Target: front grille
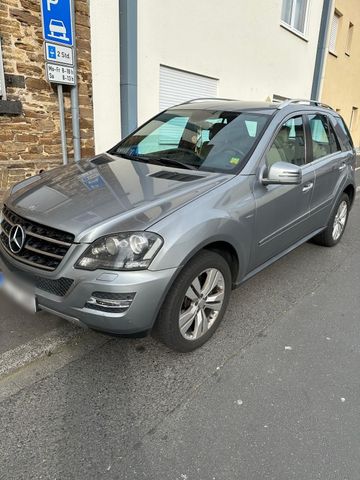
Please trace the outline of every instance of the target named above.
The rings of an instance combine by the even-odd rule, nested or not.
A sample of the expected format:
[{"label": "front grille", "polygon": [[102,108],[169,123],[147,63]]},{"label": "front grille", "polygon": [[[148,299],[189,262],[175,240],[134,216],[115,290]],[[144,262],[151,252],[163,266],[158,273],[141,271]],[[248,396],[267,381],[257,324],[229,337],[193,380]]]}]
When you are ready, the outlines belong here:
[{"label": "front grille", "polygon": [[[54,271],[59,265],[74,241],[74,235],[25,219],[12,211],[6,206],[3,207],[3,219],[1,225],[0,241],[5,251],[17,260],[27,265],[48,271]],[[9,247],[9,238],[10,230],[15,225],[20,225],[24,230],[26,234],[24,246],[19,253],[12,253]]]},{"label": "front grille", "polygon": [[64,277],[56,280],[43,278],[44,277],[34,277],[35,281],[35,286],[40,289],[54,295],[61,296],[65,296],[68,291],[74,282],[74,280]]}]

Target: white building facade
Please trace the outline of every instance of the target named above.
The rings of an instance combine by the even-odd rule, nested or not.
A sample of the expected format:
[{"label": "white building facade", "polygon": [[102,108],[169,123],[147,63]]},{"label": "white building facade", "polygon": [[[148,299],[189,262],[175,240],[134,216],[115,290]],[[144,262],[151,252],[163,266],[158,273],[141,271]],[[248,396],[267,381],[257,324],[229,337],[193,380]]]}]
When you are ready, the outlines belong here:
[{"label": "white building facade", "polygon": [[[318,43],[323,4],[323,0],[195,0],[138,0],[137,27],[137,91],[138,119],[139,125],[168,106],[196,97],[219,97],[250,100],[270,100],[277,97],[310,98]],[[90,0],[92,51],[94,122],[96,152],[101,152],[115,144],[121,137],[120,91],[119,6],[118,0]]]}]

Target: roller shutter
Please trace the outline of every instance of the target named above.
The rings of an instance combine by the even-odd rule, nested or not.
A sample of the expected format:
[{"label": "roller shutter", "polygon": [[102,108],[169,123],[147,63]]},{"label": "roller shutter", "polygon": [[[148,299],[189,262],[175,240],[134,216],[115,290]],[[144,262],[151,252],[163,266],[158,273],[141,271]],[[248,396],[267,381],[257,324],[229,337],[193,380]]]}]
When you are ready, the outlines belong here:
[{"label": "roller shutter", "polygon": [[160,66],[160,110],[163,110],[172,106],[195,98],[210,97],[216,97],[218,88],[218,80],[213,78],[208,77],[164,66]]}]

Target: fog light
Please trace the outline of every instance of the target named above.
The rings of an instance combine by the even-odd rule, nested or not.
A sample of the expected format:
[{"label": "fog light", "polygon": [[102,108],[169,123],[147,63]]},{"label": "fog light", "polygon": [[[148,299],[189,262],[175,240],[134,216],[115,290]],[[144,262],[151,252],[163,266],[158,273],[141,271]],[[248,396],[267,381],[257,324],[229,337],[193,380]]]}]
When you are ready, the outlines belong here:
[{"label": "fog light", "polygon": [[115,293],[98,292],[94,292],[86,303],[85,307],[88,308],[111,313],[122,313],[128,309],[129,309],[132,303],[136,293],[121,294]]}]

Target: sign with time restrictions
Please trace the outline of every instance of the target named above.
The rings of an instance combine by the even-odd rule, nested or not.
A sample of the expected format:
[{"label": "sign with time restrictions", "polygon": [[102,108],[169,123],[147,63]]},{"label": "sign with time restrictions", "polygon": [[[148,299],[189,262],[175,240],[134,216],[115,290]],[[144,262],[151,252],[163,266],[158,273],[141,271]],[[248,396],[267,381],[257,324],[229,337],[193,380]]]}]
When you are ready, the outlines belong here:
[{"label": "sign with time restrictions", "polygon": [[75,85],[76,81],[76,75],[75,68],[70,66],[61,65],[48,62],[46,64],[46,70],[48,81],[54,83],[62,84]]},{"label": "sign with time restrictions", "polygon": [[68,65],[73,66],[74,64],[74,57],[72,48],[54,44],[46,42],[45,45],[45,56],[47,61],[54,63],[59,63]]}]

